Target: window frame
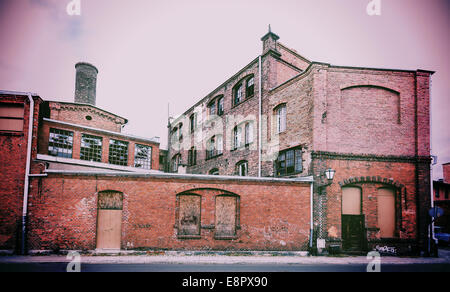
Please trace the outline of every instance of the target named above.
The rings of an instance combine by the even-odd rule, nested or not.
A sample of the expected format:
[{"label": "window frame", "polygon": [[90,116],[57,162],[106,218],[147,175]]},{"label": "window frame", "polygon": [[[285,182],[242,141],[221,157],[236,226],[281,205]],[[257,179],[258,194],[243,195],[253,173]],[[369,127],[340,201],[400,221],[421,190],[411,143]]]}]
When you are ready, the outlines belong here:
[{"label": "window frame", "polygon": [[[72,159],[73,157],[74,132],[69,130],[53,128],[50,128],[49,131],[48,145],[47,149],[48,151],[48,155],[55,157],[67,158]],[[64,144],[62,143],[56,142],[52,142],[51,137],[52,139],[52,134],[57,135],[62,135],[66,134],[69,133],[69,135],[65,135],[69,138],[70,141],[70,147],[67,147],[68,144],[64,146],[60,147],[52,145],[53,144]],[[57,148],[57,149],[69,150],[71,151],[65,151],[59,152],[61,151],[57,150],[56,155],[54,154],[50,151],[50,147]],[[65,153],[68,155],[60,155],[60,153]],[[59,131],[61,133],[56,133],[55,131]]]},{"label": "window frame", "polygon": [[287,104],[285,103],[283,103],[274,108],[276,125],[275,123],[276,129],[276,134],[280,134],[286,132],[287,128]]},{"label": "window frame", "polygon": [[[247,160],[243,160],[236,163],[236,172],[237,176],[246,177],[248,176],[248,170],[249,172],[248,166],[249,164]],[[245,166],[244,175],[242,173],[242,167]]]},{"label": "window frame", "polygon": [[[275,161],[275,171],[276,177],[280,177],[294,175],[299,174],[304,172],[303,163],[303,150],[301,146],[295,146],[297,147],[290,148],[279,152],[277,159]],[[288,159],[288,153],[292,153],[292,158]],[[290,159],[293,163],[293,165],[288,165]],[[289,167],[293,167],[293,171],[289,171]],[[279,166],[283,162],[284,167]],[[300,167],[298,167],[298,162],[300,162]],[[281,172],[281,170],[282,169],[285,171]],[[300,153],[300,155],[297,154]]]},{"label": "window frame", "polygon": [[[135,144],[134,163],[134,167],[144,169],[151,170],[153,165],[152,157],[153,155],[153,148],[152,146],[136,143]],[[147,153],[147,157],[145,160],[137,158],[137,148],[140,147],[144,147],[150,150]],[[143,166],[136,166],[138,161],[136,160],[140,160],[144,161]]]},{"label": "window frame", "polygon": [[[127,141],[120,140],[116,139],[111,139],[110,138],[109,143],[108,163],[114,165],[124,166],[128,166],[129,153],[129,149],[130,143]],[[117,150],[111,147],[124,147],[124,149],[126,144],[126,151],[121,152],[124,153],[125,156],[123,160],[120,161],[125,161],[127,162],[123,162],[115,161],[112,156],[113,150]],[[124,144],[122,146],[113,144],[112,141],[119,142]]]},{"label": "window frame", "polygon": [[[103,148],[103,137],[89,134],[82,133],[80,143],[80,160],[96,162],[102,162]],[[96,139],[100,141],[99,148],[100,149],[96,150],[100,152],[97,154],[93,154],[88,152],[93,152],[97,149],[92,150],[88,150],[91,148],[83,147],[84,139],[89,139],[94,140]],[[83,158],[83,154],[84,155],[88,158],[91,158],[89,159]],[[94,158],[93,160],[91,156],[96,156],[97,156],[97,160],[95,157]],[[87,150],[82,150],[84,149],[89,149]]]}]

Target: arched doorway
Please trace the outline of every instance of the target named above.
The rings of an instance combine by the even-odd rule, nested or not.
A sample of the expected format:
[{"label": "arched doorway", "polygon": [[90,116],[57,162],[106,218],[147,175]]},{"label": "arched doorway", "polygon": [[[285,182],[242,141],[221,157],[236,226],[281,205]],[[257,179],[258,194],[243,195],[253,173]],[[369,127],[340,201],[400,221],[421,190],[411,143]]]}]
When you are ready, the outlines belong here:
[{"label": "arched doorway", "polygon": [[98,194],[98,207],[97,230],[97,249],[121,249],[121,229],[122,221],[123,199],[123,194],[115,191],[105,191]]}]

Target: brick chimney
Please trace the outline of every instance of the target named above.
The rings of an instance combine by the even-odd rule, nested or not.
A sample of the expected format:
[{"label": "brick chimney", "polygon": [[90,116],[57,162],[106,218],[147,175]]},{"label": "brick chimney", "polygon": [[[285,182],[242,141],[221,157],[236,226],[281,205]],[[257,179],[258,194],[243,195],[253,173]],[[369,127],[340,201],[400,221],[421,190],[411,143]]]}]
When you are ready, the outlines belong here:
[{"label": "brick chimney", "polygon": [[95,106],[96,104],[96,89],[98,69],[93,65],[88,63],[80,62],[75,65],[76,71],[75,99],[75,103],[79,103],[88,104]]}]

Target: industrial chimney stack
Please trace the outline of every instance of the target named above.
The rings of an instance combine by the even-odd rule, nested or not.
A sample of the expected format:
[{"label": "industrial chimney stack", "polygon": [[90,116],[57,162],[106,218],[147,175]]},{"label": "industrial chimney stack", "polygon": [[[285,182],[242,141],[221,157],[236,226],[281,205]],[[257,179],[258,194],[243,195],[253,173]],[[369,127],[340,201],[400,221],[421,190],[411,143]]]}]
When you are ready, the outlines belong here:
[{"label": "industrial chimney stack", "polygon": [[95,106],[96,104],[96,89],[98,69],[94,66],[88,63],[80,62],[75,65],[76,71],[75,99],[75,103],[79,103],[88,104]]}]

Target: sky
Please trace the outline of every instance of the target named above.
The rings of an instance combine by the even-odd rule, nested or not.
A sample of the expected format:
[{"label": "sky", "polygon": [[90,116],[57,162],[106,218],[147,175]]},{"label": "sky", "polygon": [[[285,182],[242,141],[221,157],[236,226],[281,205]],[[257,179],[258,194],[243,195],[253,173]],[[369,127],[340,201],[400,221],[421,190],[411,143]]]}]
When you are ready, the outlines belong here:
[{"label": "sky", "polygon": [[438,155],[438,165],[432,170],[435,178],[442,177],[442,163],[450,162],[450,114],[450,62],[448,53],[450,49],[450,0],[380,0],[382,15],[368,16],[366,7],[372,0],[179,0],[78,0],[81,5],[80,15],[69,15],[66,8],[72,0],[0,0],[0,89],[31,92],[36,93],[45,100],[73,102],[75,86],[75,64],[80,61],[92,63],[99,69],[97,88],[97,106],[130,120],[123,132],[146,137],[161,136],[161,149],[167,146],[167,115],[175,116],[183,112],[245,66],[262,52],[261,37],[267,32],[269,23],[282,42],[310,60],[338,65],[415,70],[420,69],[436,71],[432,78],[432,154]]}]

